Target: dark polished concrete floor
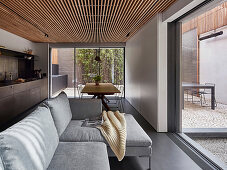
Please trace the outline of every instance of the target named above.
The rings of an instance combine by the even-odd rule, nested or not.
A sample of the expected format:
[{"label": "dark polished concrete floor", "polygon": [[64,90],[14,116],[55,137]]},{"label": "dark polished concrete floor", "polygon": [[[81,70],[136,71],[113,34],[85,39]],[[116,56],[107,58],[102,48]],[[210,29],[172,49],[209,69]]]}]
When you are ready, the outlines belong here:
[{"label": "dark polished concrete floor", "polygon": [[[152,170],[193,170],[202,169],[188,156],[164,133],[157,133],[147,121],[133,108],[127,100],[123,100],[124,112],[132,114],[137,121],[150,137],[152,139],[153,143],[152,150],[153,150],[152,159]],[[148,169],[148,158],[130,157],[126,157],[120,162],[115,158],[110,158],[110,162],[111,170],[144,170]]]}]

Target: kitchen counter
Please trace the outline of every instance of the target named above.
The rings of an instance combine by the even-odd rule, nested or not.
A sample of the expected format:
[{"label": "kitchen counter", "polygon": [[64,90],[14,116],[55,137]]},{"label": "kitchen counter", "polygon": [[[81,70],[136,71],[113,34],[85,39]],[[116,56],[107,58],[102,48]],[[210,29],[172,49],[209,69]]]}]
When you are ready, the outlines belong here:
[{"label": "kitchen counter", "polygon": [[[24,81],[26,82],[20,82],[12,81],[8,81],[6,82],[0,81],[0,87],[8,86],[13,85],[20,84],[33,81],[40,80],[42,79],[38,79],[34,78],[32,79],[28,79]],[[44,77],[43,79],[45,79]]]},{"label": "kitchen counter", "polygon": [[30,108],[42,101],[46,99],[48,96],[48,81],[47,77],[42,79],[32,80],[24,82],[25,83],[13,82],[9,82],[1,84],[0,89],[0,129],[8,125],[12,120],[25,111]]}]

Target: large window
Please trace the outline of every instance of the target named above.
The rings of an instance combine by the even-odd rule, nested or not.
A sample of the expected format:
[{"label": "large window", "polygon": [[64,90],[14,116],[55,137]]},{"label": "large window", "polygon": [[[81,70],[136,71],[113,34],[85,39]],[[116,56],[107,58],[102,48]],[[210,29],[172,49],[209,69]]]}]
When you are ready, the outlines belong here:
[{"label": "large window", "polygon": [[[52,96],[57,95],[62,89],[66,92],[69,97],[78,97],[79,95],[78,86],[83,86],[87,83],[91,83],[94,82],[93,77],[97,75],[101,75],[101,82],[106,83],[112,83],[118,86],[124,86],[124,48],[56,48],[52,50],[52,80],[58,78],[62,76],[67,75],[67,84],[61,88],[56,88],[56,83],[52,83],[52,92],[53,90]],[[97,61],[94,59],[98,56],[96,55],[100,56],[101,61]],[[57,71],[53,72],[53,68],[59,69]]]},{"label": "large window", "polygon": [[182,23],[182,49],[181,62],[182,98],[181,96],[182,104],[181,120],[182,122],[182,131],[198,144],[211,153],[217,158],[226,164],[227,164],[227,157],[226,153],[227,149],[227,139],[225,134],[227,133],[227,83],[226,74],[227,70],[226,67],[227,61],[226,57],[227,51],[227,34],[226,21],[227,17],[226,13],[227,7],[227,1],[210,10],[206,11],[202,14]]},{"label": "large window", "polygon": [[95,61],[95,58],[99,49],[76,49],[76,70],[77,86],[80,82],[81,84],[85,84],[88,82],[93,82],[92,76],[99,74],[99,70],[102,77],[102,78],[101,82],[108,83],[112,83],[116,85],[123,85],[124,83],[124,49],[122,48],[103,48],[101,49],[100,50],[100,55],[101,61],[99,62]]}]

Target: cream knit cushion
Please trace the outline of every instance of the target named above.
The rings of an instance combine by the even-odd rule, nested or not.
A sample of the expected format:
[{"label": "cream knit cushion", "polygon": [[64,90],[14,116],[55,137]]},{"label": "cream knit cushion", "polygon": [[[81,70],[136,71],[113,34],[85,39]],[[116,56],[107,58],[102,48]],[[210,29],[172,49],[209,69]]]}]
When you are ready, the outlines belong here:
[{"label": "cream knit cushion", "polygon": [[126,147],[126,136],[127,138],[126,129],[126,121],[124,115],[124,113],[119,113],[121,112],[117,111],[115,113],[111,111],[105,112],[107,111],[103,111],[103,119],[104,121],[102,125],[97,127],[101,132],[104,137],[108,143],[109,143],[110,147],[115,154],[119,161],[120,161],[124,158]]}]

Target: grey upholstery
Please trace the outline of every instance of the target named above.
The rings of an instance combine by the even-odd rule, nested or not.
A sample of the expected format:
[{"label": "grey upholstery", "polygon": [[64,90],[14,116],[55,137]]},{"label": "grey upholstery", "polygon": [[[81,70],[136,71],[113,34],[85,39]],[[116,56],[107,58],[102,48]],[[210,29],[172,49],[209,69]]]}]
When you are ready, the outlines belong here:
[{"label": "grey upholstery", "polygon": [[106,147],[104,143],[91,142],[93,143],[88,142],[82,143],[84,142],[72,142],[62,143],[60,142],[58,147],[52,160],[49,166],[48,170],[109,170],[109,164]]},{"label": "grey upholstery", "polygon": [[[108,145],[104,139],[102,135],[98,129],[94,128],[85,127],[81,127],[82,123],[82,121],[78,120],[72,120],[69,124],[66,129],[60,137],[60,141],[69,142],[88,142],[86,141],[95,142],[104,142]],[[129,114],[125,114],[125,117],[127,125],[127,134],[126,145],[127,147],[132,146],[141,147],[151,146],[152,142],[150,138],[149,137],[140,126],[136,121],[133,116]]]},{"label": "grey upholstery", "polygon": [[72,120],[69,124],[65,131],[63,133],[60,137],[60,141],[65,142],[103,142],[104,140],[103,136],[102,135],[98,129],[96,128],[85,127],[81,127],[83,121],[79,120]]},{"label": "grey upholstery", "polygon": [[[131,147],[130,146],[126,147],[125,157],[126,156],[133,156],[148,157],[150,154],[151,156],[152,150],[151,146],[147,147],[143,147],[137,146],[139,147],[133,146]],[[107,147],[108,156],[111,157],[116,157],[111,148],[109,147]]]},{"label": "grey upholstery", "polygon": [[59,136],[63,133],[65,129],[71,120],[72,119],[72,115],[69,103],[69,101],[66,94],[63,92],[61,92],[58,96],[52,99],[50,99],[46,101],[45,102],[50,109],[51,113],[53,117],[54,122]]},{"label": "grey upholstery", "polygon": [[3,170],[4,169],[1,157],[0,158],[0,170]]},{"label": "grey upholstery", "polygon": [[[101,134],[99,130],[95,128],[81,127],[82,123],[81,119],[96,117],[100,115],[102,111],[102,105],[100,100],[96,99],[68,99],[65,93],[61,93],[58,97],[45,101],[45,107],[39,107],[23,120],[0,134],[0,169],[19,170],[31,169],[38,170],[46,169],[53,170],[92,170],[110,170],[108,156],[115,156],[110,147],[106,147],[105,143],[107,143]],[[125,114],[127,125],[126,156],[149,156],[149,166],[151,169],[151,140],[135,120],[131,114]],[[59,141],[59,135],[60,137],[60,144]],[[1,159],[3,160],[1,165]]]},{"label": "grey upholstery", "polygon": [[72,119],[75,120],[82,120],[86,118],[90,118],[95,117],[101,115],[102,111],[102,105],[101,100],[97,99],[81,99],[69,98],[70,105],[72,113]]},{"label": "grey upholstery", "polygon": [[6,130],[0,133],[0,156],[2,160],[4,168],[8,170],[43,170],[48,167],[51,160],[58,145],[59,141],[57,131],[55,126],[49,109],[45,107],[39,107],[24,119],[19,122]]}]

